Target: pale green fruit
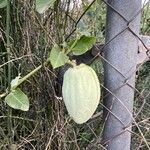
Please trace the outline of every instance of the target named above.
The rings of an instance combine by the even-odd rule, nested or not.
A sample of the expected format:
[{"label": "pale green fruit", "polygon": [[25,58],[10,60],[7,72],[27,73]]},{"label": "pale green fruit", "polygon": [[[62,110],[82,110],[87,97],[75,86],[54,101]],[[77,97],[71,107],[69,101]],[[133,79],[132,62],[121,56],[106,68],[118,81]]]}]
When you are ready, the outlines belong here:
[{"label": "pale green fruit", "polygon": [[75,66],[72,68],[70,68],[65,72],[64,77],[62,91],[64,101],[69,114],[76,123],[81,124],[89,120],[94,113],[99,103],[100,97],[100,86],[98,78],[94,70],[90,67],[84,64],[80,64],[79,66]]}]

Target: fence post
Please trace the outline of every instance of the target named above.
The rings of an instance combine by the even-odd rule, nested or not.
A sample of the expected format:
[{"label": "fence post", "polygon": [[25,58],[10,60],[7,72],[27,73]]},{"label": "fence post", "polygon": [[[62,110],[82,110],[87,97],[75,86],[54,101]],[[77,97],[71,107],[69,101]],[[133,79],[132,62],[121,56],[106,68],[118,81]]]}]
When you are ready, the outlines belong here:
[{"label": "fence post", "polygon": [[104,54],[106,59],[109,63],[105,61],[104,66],[104,85],[105,89],[104,100],[104,104],[111,112],[104,108],[104,118],[105,124],[103,132],[102,142],[106,149],[111,150],[130,150],[131,134],[130,129],[131,131],[131,124],[133,120],[132,117],[133,103],[134,95],[134,91],[133,86],[134,88],[135,82],[136,62],[138,46],[138,39],[135,35],[139,35],[140,25],[140,18],[141,0],[107,0],[107,11],[106,34],[106,40],[105,42],[106,46]]}]

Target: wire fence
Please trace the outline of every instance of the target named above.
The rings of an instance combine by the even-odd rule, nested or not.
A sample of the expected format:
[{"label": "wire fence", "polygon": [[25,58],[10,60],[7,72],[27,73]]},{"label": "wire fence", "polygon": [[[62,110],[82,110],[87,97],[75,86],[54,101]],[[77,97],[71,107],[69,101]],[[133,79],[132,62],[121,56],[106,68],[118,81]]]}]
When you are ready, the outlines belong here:
[{"label": "wire fence", "polygon": [[[117,129],[118,134],[114,134],[113,132],[111,137],[111,133],[105,133],[108,132],[112,132],[110,131],[114,129],[113,128],[109,129],[105,129],[109,131],[103,132],[109,136],[106,135],[105,140],[103,143],[104,145],[112,142],[116,137],[120,137],[121,134],[124,134],[124,132],[131,132],[131,128],[132,124],[137,127],[139,134],[138,134],[141,138],[141,142],[139,147],[137,148],[141,148],[143,146],[142,143],[146,143],[145,144],[147,149],[149,149],[150,148],[147,140],[145,136],[146,136],[141,129],[140,124],[136,120],[139,115],[143,110],[146,103],[150,103],[148,101],[149,97],[146,96],[142,93],[135,87],[129,83],[134,74],[138,71],[147,60],[149,60],[149,42],[145,43],[145,41],[149,41],[149,37],[147,36],[144,37],[137,34],[131,26],[133,25],[131,25],[134,21],[139,15],[141,13],[145,6],[144,6],[135,12],[134,11],[135,15],[134,14],[132,18],[128,19],[120,12],[109,3],[105,1],[103,2],[112,10],[114,10],[110,13],[115,13],[126,22],[126,26],[117,34],[113,37],[106,41],[106,42],[102,48],[102,51],[106,51],[108,50],[107,45],[108,45],[116,39],[124,34],[126,34],[126,31],[130,31],[131,34],[142,44],[143,48],[139,44],[138,48],[139,48],[139,53],[137,50],[137,55],[139,55],[138,59],[142,59],[142,54],[140,57],[140,52],[144,51],[145,55],[143,61],[139,63],[141,64],[137,64],[136,70],[133,72],[127,77],[126,76],[122,70],[122,68],[117,69],[119,68],[115,67],[115,65],[110,63],[105,57],[101,56],[100,56],[103,61],[116,71],[117,71],[117,73],[121,75],[122,79],[122,85],[118,88],[117,86],[117,89],[113,88],[107,89],[112,86],[105,85],[109,87],[108,88],[103,85],[101,86],[107,91],[106,94],[108,95],[104,95],[105,102],[106,101],[110,100],[109,95],[112,95],[111,99],[111,105],[110,102],[106,102],[109,107],[110,108],[107,108],[108,113],[105,119],[106,125],[108,120],[107,120],[110,116],[111,115],[122,125],[122,129],[119,133],[119,129]],[[138,96],[139,100],[143,102],[143,103],[137,112],[133,112],[136,114],[132,118],[132,111],[128,106],[129,106],[126,102],[126,100],[123,100],[118,97],[115,93],[125,86],[129,86],[132,90],[134,90]],[[119,108],[114,108],[116,104],[115,101],[118,101],[125,109],[121,108],[125,112],[121,112],[123,113],[127,113],[130,118],[131,116],[133,121],[128,124],[127,124],[125,120],[123,123],[121,117],[125,117],[124,116],[124,114],[120,117],[117,116],[121,116],[115,112],[118,110],[113,111],[115,110],[113,109],[118,109],[119,112],[119,109]],[[110,118],[108,124],[114,123]],[[147,119],[145,123],[149,126],[148,120]],[[132,132],[132,135],[137,135],[135,132]],[[109,126],[105,128],[111,128],[109,127],[114,125],[107,125]],[[114,124],[118,127],[115,128],[119,128],[117,125],[119,124]],[[112,51],[114,50],[112,46]],[[128,94],[129,90],[128,92],[125,94]],[[110,90],[114,89],[113,90],[113,91]],[[131,149],[136,149],[134,148],[133,148]],[[121,48],[120,51],[122,50]]]},{"label": "wire fence", "polygon": [[[141,142],[139,148],[138,146],[139,150],[143,145],[142,143],[146,143],[145,144],[146,149],[150,149],[148,139],[147,141],[146,136],[143,132],[140,126],[140,122],[142,121],[137,122],[136,120],[137,118],[143,110],[147,102],[148,104],[149,102],[149,97],[146,96],[134,86],[134,84],[131,85],[130,82],[131,79],[147,60],[149,60],[149,42],[145,43],[145,42],[150,40],[148,36],[141,36],[137,34],[131,26],[133,25],[131,25],[136,19],[142,11],[143,10],[145,6],[144,6],[135,12],[134,11],[135,15],[134,14],[132,18],[128,19],[123,15],[123,12],[121,12],[114,7],[111,4],[115,5],[112,3],[104,1],[104,3],[113,11],[110,13],[115,13],[122,19],[126,22],[126,26],[117,34],[113,37],[106,41],[106,42],[102,48],[102,49],[106,51],[108,50],[107,45],[108,45],[116,39],[118,40],[118,37],[123,36],[128,31],[138,40],[140,44],[139,45],[138,47],[139,49],[139,53],[137,50],[137,55],[139,55],[138,59],[142,59],[142,54],[140,57],[140,55],[142,51],[146,54],[142,62],[140,60],[140,64],[137,64],[136,71],[129,73],[126,78],[126,76],[122,70],[122,68],[117,69],[119,68],[115,67],[115,65],[110,63],[107,59],[101,56],[101,57],[105,63],[109,65],[111,67],[108,69],[113,68],[119,74],[121,75],[122,79],[122,85],[118,88],[117,86],[117,89],[113,88],[110,86],[106,84],[106,86],[108,86],[108,89],[104,84],[103,88],[107,91],[106,94],[108,94],[103,96],[105,97],[106,95],[105,101],[106,101],[110,100],[109,95],[112,95],[111,99],[111,105],[110,102],[106,102],[109,107],[110,108],[107,108],[108,113],[105,119],[106,125],[107,121],[109,124],[114,123],[109,117],[111,115],[122,125],[122,130],[117,129],[118,134],[114,133],[106,133],[111,131],[114,128],[109,129],[111,125],[107,125],[106,129],[109,131],[105,131],[104,134],[108,134],[105,138],[104,145],[110,143],[117,137],[121,137],[121,134],[125,134],[125,132],[131,132],[131,128],[132,124],[137,128],[139,133],[138,136],[142,137],[141,138]],[[116,95],[117,91],[121,90],[121,88],[126,86],[129,86],[131,89],[135,91],[138,96],[138,100],[142,101],[143,102],[141,106],[138,111],[134,111],[135,115],[132,116],[132,109],[127,106],[129,106],[125,99],[121,99]],[[124,120],[120,117],[125,117],[125,115],[119,116],[121,115],[115,112],[120,110],[119,109],[123,109],[122,113],[127,113],[129,118],[132,117],[131,121],[132,120],[128,125],[126,121],[122,122],[121,120]],[[115,108],[113,107],[119,102],[122,106],[121,108]],[[134,132],[132,132],[132,135],[136,135],[138,134]],[[119,127],[117,123],[114,125],[118,126],[115,128],[119,128]],[[145,122],[149,127],[149,122]],[[130,91],[129,90],[126,94],[130,93]],[[141,44],[142,44],[142,48],[140,45]],[[114,50],[113,48],[112,46],[112,50]],[[120,54],[118,51],[118,55]],[[118,110],[114,110],[114,109],[118,109]],[[122,108],[123,106],[125,109]],[[106,119],[109,119],[109,121],[109,123],[108,120]],[[115,16],[114,19],[116,19]],[[128,120],[127,117],[126,120]],[[126,41],[121,41],[124,42]],[[120,51],[122,50],[121,48]],[[124,92],[126,91],[121,91]],[[117,102],[114,101],[119,101]],[[131,148],[134,149],[136,148]]]}]

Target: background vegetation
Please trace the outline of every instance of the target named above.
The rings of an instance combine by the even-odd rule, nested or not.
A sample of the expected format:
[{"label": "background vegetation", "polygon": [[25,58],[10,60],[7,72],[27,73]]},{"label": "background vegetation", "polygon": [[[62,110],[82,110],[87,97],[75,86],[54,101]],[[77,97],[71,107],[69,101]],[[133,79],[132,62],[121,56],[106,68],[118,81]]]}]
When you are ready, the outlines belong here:
[{"label": "background vegetation", "polygon": [[[97,37],[97,44],[104,43],[106,7],[105,3],[101,1],[95,1],[91,6],[88,2],[81,4],[80,9],[75,3],[70,11],[69,6],[70,0],[64,0],[64,4],[58,0],[56,0],[53,8],[49,8],[44,14],[39,14],[35,9],[35,1],[31,0],[27,1],[23,0],[12,0],[10,14],[11,18],[10,31],[10,53],[8,54],[6,43],[7,39],[6,32],[6,8],[0,9],[0,93],[4,93],[7,88],[10,84],[8,78],[13,79],[20,74],[23,77],[46,60],[54,43],[62,44],[63,43],[70,40],[79,34],[93,35]],[[11,109],[4,103],[4,99],[0,99],[0,150],[7,150],[10,146],[12,150],[21,149],[19,150],[26,149],[41,150],[45,149],[60,150],[93,149],[103,149],[100,143],[100,137],[103,128],[102,117],[102,101],[100,104],[94,116],[86,123],[82,125],[77,125],[69,118],[61,96],[61,84],[58,80],[58,75],[60,68],[53,70],[50,64],[46,66],[43,65],[42,69],[36,74],[23,83],[20,87],[28,96],[30,101],[30,110],[26,112]],[[150,145],[150,94],[150,65],[148,61],[139,68],[136,86],[139,92],[143,95],[144,99],[140,97],[138,93],[135,94],[134,109],[134,116],[146,139],[148,144]],[[149,4],[145,7],[143,7],[142,12],[141,33],[143,34],[150,35],[150,6]],[[133,123],[132,145],[132,149],[146,149],[142,138]],[[98,58],[90,65],[95,69],[99,76],[102,84],[103,82],[103,75],[102,62],[100,58]],[[8,72],[8,64],[10,64],[11,72]],[[9,54],[10,60],[7,59]]]}]

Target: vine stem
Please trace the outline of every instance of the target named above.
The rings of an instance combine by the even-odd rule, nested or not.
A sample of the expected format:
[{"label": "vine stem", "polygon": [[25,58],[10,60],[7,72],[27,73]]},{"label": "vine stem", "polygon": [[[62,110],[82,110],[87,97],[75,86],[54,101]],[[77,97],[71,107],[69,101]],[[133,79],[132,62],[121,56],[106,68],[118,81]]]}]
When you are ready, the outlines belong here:
[{"label": "vine stem", "polygon": [[[18,84],[14,87],[12,88],[15,89],[16,88],[25,81],[29,78],[36,73],[44,66],[48,64],[50,60],[48,59],[41,65],[40,65],[33,70],[29,73],[19,80]],[[7,93],[0,94],[0,98],[2,98],[6,96],[8,96],[6,95],[10,92],[5,92]]]},{"label": "vine stem", "polygon": [[[10,61],[10,40],[9,35],[10,37],[10,0],[7,0],[7,9],[6,14],[7,12],[6,17],[6,40],[7,40],[6,44],[7,56],[7,60]],[[7,113],[7,117],[8,115],[7,120],[7,127],[8,131],[9,143],[9,149],[11,150],[12,140],[12,121],[11,117],[12,113],[12,109],[8,106]],[[9,85],[8,86],[10,90],[11,75],[11,64],[9,63],[7,67],[8,67],[8,72],[7,70],[8,75],[8,79],[7,77],[8,83]]]},{"label": "vine stem", "polygon": [[35,74],[38,70],[40,70],[43,66],[44,65],[45,65],[49,62],[47,61],[42,65],[41,65],[40,65],[33,70],[21,79],[19,81],[17,85],[15,86],[17,87],[25,81],[30,77]]},{"label": "vine stem", "polygon": [[[29,78],[40,70],[43,66],[47,65],[50,61],[50,59],[48,59],[41,65],[40,65],[33,70],[29,73],[19,80],[18,84],[14,87],[13,88],[13,89],[16,88],[25,81]],[[74,61],[70,61],[66,63],[73,65],[71,66],[76,66],[76,62]],[[1,94],[0,93],[0,98],[2,98],[6,96],[7,96],[8,92],[5,93]]]}]

